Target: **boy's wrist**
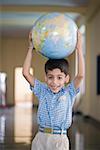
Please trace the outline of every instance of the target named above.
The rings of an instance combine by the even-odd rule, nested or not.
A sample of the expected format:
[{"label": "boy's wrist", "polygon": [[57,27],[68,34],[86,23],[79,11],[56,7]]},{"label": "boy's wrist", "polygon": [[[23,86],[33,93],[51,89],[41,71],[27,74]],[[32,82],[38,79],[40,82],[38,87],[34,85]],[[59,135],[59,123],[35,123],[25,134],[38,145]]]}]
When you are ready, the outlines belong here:
[{"label": "boy's wrist", "polygon": [[82,52],[82,48],[77,48],[75,49],[79,52]]},{"label": "boy's wrist", "polygon": [[34,46],[33,45],[29,45],[28,48],[28,49],[33,50],[34,48]]},{"label": "boy's wrist", "polygon": [[33,50],[33,47],[30,46],[27,48]]},{"label": "boy's wrist", "polygon": [[32,47],[28,47],[28,51],[31,53],[33,53],[33,48]]}]

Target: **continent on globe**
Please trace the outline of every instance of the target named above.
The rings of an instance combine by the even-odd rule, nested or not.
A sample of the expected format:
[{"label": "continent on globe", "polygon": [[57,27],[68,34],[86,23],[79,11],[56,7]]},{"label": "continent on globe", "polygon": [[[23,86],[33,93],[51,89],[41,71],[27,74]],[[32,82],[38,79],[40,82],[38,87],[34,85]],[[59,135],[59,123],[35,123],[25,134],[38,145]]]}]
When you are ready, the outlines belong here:
[{"label": "continent on globe", "polygon": [[35,48],[37,52],[38,52],[48,58],[54,59],[58,59],[66,57],[70,55],[75,49],[77,41],[77,29],[78,29],[76,24],[70,17],[65,14],[61,13],[59,13],[53,12],[55,13],[49,13],[42,16],[37,20],[36,21],[33,26],[32,33],[32,40]]}]

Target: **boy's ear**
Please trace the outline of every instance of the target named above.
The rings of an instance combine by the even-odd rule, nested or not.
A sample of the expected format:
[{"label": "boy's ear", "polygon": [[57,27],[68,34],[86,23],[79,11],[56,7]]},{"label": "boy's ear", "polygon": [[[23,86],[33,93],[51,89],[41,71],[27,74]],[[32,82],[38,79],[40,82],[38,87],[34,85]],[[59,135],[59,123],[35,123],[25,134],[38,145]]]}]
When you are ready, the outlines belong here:
[{"label": "boy's ear", "polygon": [[67,84],[70,80],[70,78],[69,73],[66,77],[66,82]]}]

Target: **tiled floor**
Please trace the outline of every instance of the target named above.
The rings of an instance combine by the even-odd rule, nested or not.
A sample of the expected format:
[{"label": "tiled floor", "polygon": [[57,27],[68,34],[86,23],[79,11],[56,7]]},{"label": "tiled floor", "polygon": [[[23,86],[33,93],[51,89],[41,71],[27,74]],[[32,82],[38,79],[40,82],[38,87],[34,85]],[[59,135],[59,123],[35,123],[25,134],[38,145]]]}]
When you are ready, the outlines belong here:
[{"label": "tiled floor", "polygon": [[[0,150],[30,150],[31,145],[31,141],[32,139],[35,135],[38,129],[36,121],[36,114],[37,110],[36,108],[32,109],[29,105],[29,107],[23,107],[23,104],[22,106],[18,106],[14,108],[3,108],[5,109],[0,108]],[[100,150],[100,124],[96,123],[90,119],[89,118],[85,118],[78,114],[73,117],[73,124],[69,131],[69,135],[71,143],[71,150]]]}]

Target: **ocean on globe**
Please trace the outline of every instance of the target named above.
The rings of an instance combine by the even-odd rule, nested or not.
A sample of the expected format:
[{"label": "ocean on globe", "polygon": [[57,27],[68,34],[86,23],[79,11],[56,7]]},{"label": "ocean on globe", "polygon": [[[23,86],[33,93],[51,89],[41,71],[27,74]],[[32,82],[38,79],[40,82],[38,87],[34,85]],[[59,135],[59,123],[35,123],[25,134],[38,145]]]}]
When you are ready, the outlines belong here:
[{"label": "ocean on globe", "polygon": [[55,59],[59,59],[64,58],[70,55],[75,49],[77,41],[77,28],[78,30],[76,23],[73,21],[74,20],[67,15],[62,13],[56,13],[52,12],[54,13],[49,13],[42,16],[37,20],[36,21],[33,26],[32,31],[32,40],[35,48],[37,52],[38,52],[48,58]]}]

